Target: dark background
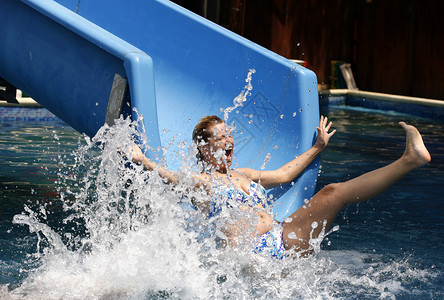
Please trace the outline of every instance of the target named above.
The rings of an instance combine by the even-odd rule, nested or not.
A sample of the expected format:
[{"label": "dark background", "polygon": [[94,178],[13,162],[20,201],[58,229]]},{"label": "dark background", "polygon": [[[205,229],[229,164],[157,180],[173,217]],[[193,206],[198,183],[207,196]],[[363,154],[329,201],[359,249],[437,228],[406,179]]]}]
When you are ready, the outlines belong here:
[{"label": "dark background", "polygon": [[175,2],[289,59],[300,59],[306,61],[308,65],[318,76],[318,82],[328,87],[331,83],[331,61],[337,60],[351,63],[357,86],[361,90],[438,99],[444,99],[444,85],[442,81],[444,77],[444,1],[439,0],[261,0],[175,0]]}]

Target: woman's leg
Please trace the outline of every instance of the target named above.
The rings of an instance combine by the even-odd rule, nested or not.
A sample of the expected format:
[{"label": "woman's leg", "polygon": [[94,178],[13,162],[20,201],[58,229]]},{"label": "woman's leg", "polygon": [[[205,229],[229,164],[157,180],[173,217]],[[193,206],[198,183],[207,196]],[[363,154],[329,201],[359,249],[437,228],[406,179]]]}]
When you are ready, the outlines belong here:
[{"label": "woman's leg", "polygon": [[[283,223],[283,237],[286,250],[294,246],[296,251],[306,250],[310,247],[309,243],[310,237],[317,238],[323,229],[323,223],[326,222],[326,226],[323,230],[328,231],[337,215],[348,204],[360,202],[368,200],[381,193],[411,171],[428,163],[431,159],[430,155],[424,144],[421,136],[418,130],[413,126],[400,122],[406,133],[406,148],[404,153],[401,158],[386,166],[362,175],[346,182],[327,185],[313,197],[307,204],[300,208],[290,216],[291,221]],[[313,222],[317,222],[318,227],[314,229],[312,227]]]}]

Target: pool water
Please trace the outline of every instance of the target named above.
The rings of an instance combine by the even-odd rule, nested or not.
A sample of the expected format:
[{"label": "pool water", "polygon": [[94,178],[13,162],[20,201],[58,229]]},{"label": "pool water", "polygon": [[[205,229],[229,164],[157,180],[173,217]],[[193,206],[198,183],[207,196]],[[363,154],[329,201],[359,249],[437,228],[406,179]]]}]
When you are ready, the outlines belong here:
[{"label": "pool water", "polygon": [[61,162],[61,158],[65,159],[66,163],[71,159],[71,152],[78,147],[80,136],[77,132],[60,121],[34,122],[8,121],[8,124],[0,124],[0,237],[0,284],[17,284],[27,273],[22,271],[35,266],[33,261],[28,258],[35,251],[36,245],[35,234],[30,234],[28,228],[21,226],[12,226],[12,220],[14,216],[23,212],[25,204],[35,207],[45,203],[54,207],[54,213],[60,212],[60,196],[58,190],[58,174],[65,166]]},{"label": "pool water", "polygon": [[[317,189],[330,182],[343,181],[357,176],[376,167],[382,166],[398,157],[402,153],[405,141],[402,128],[397,124],[401,120],[416,126],[420,131],[432,157],[432,162],[428,165],[412,172],[385,192],[371,201],[350,206],[338,216],[337,222],[342,230],[331,235],[329,250],[346,250],[376,255],[382,264],[389,262],[399,264],[399,268],[380,270],[381,277],[399,276],[401,285],[407,290],[395,296],[404,299],[408,299],[417,297],[438,299],[443,297],[444,277],[444,239],[442,233],[444,226],[444,177],[444,124],[407,115],[349,107],[340,107],[325,108],[323,113],[329,116],[338,131],[327,151],[322,154],[322,173],[318,182]],[[411,274],[415,270],[424,270],[424,277]]]},{"label": "pool water", "polygon": [[[331,182],[343,181],[391,162],[402,154],[405,141],[403,131],[396,123],[403,120],[418,127],[432,156],[432,163],[414,171],[388,190],[371,201],[349,206],[336,219],[340,231],[331,233],[322,243],[322,250],[309,258],[292,261],[278,262],[262,258],[236,258],[227,253],[217,254],[209,245],[206,254],[193,250],[193,242],[184,231],[173,236],[165,229],[169,224],[152,201],[150,207],[159,225],[139,218],[144,214],[144,203],[123,206],[118,202],[113,206],[96,207],[104,188],[112,190],[114,171],[98,175],[92,170],[112,164],[112,159],[88,160],[101,152],[98,146],[87,146],[90,142],[62,122],[9,122],[0,126],[0,298],[23,299],[98,299],[103,298],[124,299],[207,298],[275,298],[324,299],[329,298],[440,299],[444,297],[444,199],[442,195],[444,183],[444,124],[394,113],[342,107],[328,107],[322,112],[334,122],[337,132],[322,156],[318,189]],[[160,198],[172,191],[157,191],[158,182],[150,185],[149,193]],[[112,212],[102,223],[91,217],[95,211],[104,214]],[[81,192],[97,189],[98,197],[91,200]],[[133,189],[128,197],[120,190],[121,197],[135,199],[140,195]],[[91,212],[71,217],[75,208]],[[158,254],[169,259],[160,264]],[[134,186],[138,172],[131,174]],[[163,250],[162,244],[173,245]],[[18,215],[30,217],[14,219]]]}]

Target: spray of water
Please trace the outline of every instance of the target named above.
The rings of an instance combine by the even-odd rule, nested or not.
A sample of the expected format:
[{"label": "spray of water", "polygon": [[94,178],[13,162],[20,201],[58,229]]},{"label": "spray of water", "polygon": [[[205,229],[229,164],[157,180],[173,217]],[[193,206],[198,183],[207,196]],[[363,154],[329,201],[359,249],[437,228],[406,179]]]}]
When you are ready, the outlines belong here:
[{"label": "spray of water", "polygon": [[[36,210],[26,206],[23,213],[14,217],[14,223],[28,226],[29,230],[37,235],[38,243],[30,259],[38,262],[37,266],[17,288],[0,287],[0,297],[7,299],[268,299],[328,299],[354,296],[362,292],[369,297],[390,297],[402,290],[403,271],[409,268],[407,263],[390,263],[383,272],[384,259],[377,256],[344,251],[320,252],[320,245],[324,235],[312,241],[313,255],[307,258],[286,257],[282,260],[272,259],[266,252],[253,253],[253,241],[244,238],[235,246],[225,242],[224,226],[241,219],[246,223],[255,224],[255,218],[235,207],[240,203],[229,203],[234,209],[225,209],[215,218],[207,218],[207,214],[193,208],[192,203],[208,202],[209,195],[204,191],[194,188],[193,174],[196,170],[194,158],[197,149],[183,145],[178,145],[177,159],[181,161],[179,184],[173,186],[166,184],[156,171],[149,172],[127,160],[136,136],[147,143],[139,134],[139,124],[120,118],[113,127],[104,126],[93,139],[85,138],[73,155],[74,164],[65,164],[59,175],[60,202],[63,208],[61,227],[53,228],[46,223],[46,215],[53,213],[44,204]],[[251,88],[251,72],[248,76],[246,89],[239,96],[244,100]],[[226,198],[212,197],[216,203],[226,208]],[[223,111],[228,115],[232,108]],[[323,224],[313,224],[313,229]],[[387,276],[390,272],[396,275]]]},{"label": "spray of water", "polygon": [[244,102],[248,101],[247,100],[247,97],[250,93],[253,88],[251,81],[252,81],[252,77],[256,70],[251,68],[248,72],[247,77],[245,80],[246,84],[238,96],[236,96],[233,100],[233,106],[231,106],[221,110],[224,114],[224,121],[227,122],[229,117],[229,113],[233,111],[238,107],[243,106]]}]

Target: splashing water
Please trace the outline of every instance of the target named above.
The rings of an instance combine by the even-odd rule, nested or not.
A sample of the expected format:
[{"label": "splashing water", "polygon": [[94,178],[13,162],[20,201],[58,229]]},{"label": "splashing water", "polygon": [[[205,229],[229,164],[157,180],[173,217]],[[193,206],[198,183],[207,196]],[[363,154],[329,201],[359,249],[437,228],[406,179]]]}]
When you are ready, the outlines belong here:
[{"label": "splashing water", "polygon": [[266,165],[270,160],[271,158],[271,154],[269,153],[268,152],[264,160],[262,165],[261,165],[260,169],[263,170],[265,169]]},{"label": "splashing water", "polygon": [[[123,151],[132,144],[131,137],[136,133],[132,131],[135,125],[121,119],[119,125],[111,128],[103,127],[92,141],[86,138],[86,144],[78,149],[75,159],[76,163],[68,170],[69,176],[64,175],[59,179],[63,184],[61,195],[65,212],[70,212],[62,223],[79,227],[75,233],[57,233],[43,223],[42,212],[46,212],[43,206],[38,213],[27,208],[22,215],[15,216],[14,223],[28,225],[31,232],[38,232],[39,244],[49,245],[42,250],[37,248],[36,257],[42,264],[13,294],[34,299],[40,294],[41,298],[79,298],[83,299],[103,297],[107,295],[139,295],[147,293],[166,293],[183,297],[192,296],[205,297],[209,292],[205,284],[209,270],[201,269],[200,253],[202,246],[198,245],[196,232],[186,230],[184,212],[177,203],[183,193],[180,186],[173,189],[164,184],[159,176],[149,176],[137,166],[125,167],[125,162],[118,150]],[[188,210],[189,219],[196,213]],[[174,266],[180,261],[180,266]]]},{"label": "splashing water", "polygon": [[[165,184],[156,172],[145,172],[140,166],[128,163],[121,154],[131,155],[126,151],[133,142],[131,136],[135,136],[134,124],[126,120],[119,120],[113,128],[105,127],[91,140],[87,138],[74,154],[74,163],[60,173],[60,192],[65,216],[61,222],[65,227],[61,230],[45,224],[46,216],[52,212],[44,205],[37,209],[26,207],[23,213],[14,217],[14,223],[26,225],[38,236],[37,250],[29,258],[38,261],[38,265],[19,286],[9,291],[4,287],[0,287],[0,297],[7,299],[173,299],[244,298],[248,299],[291,298],[340,298],[362,290],[368,296],[390,296],[403,289],[398,281],[410,278],[403,271],[410,269],[408,263],[386,262],[382,257],[353,252],[335,251],[319,252],[320,239],[316,240],[315,254],[309,258],[274,260],[265,253],[253,254],[251,242],[235,248],[220,248],[215,241],[219,237],[223,237],[218,226],[229,218],[239,218],[241,210],[225,210],[215,219],[208,220],[200,212],[189,208],[189,198],[198,202],[207,200],[207,194],[189,189],[193,174],[189,165],[195,153],[186,149],[179,155],[184,156],[180,184],[174,187]],[[393,272],[396,276],[387,276]]]},{"label": "splashing water", "polygon": [[[142,167],[129,162],[125,157],[130,157],[129,149],[138,133],[139,123],[119,119],[113,127],[103,126],[93,139],[86,138],[73,155],[74,163],[70,165],[61,160],[60,165],[65,167],[59,174],[59,190],[63,216],[60,226],[51,227],[46,221],[52,207],[43,205],[35,209],[26,206],[23,213],[14,217],[14,223],[28,226],[30,232],[36,234],[38,240],[35,251],[28,259],[38,263],[18,287],[0,286],[0,299],[239,299],[327,299],[355,297],[360,294],[365,298],[392,298],[405,291],[401,283],[435,276],[431,272],[415,269],[407,261],[391,261],[381,255],[360,253],[355,251],[321,251],[321,242],[330,232],[338,231],[338,226],[310,242],[315,254],[307,258],[274,260],[266,252],[254,254],[252,241],[244,240],[235,248],[220,242],[225,237],[222,229],[228,221],[242,219],[253,225],[257,220],[236,207],[239,203],[229,203],[234,209],[223,209],[220,215],[210,219],[192,207],[191,200],[195,203],[208,201],[208,195],[202,191],[189,188],[194,186],[193,175],[196,170],[194,158],[197,150],[182,144],[178,145],[177,159],[182,162],[180,169],[180,183],[174,186],[167,185],[157,173],[144,171]],[[224,118],[237,107],[242,105],[251,89],[251,77],[255,70],[249,70],[245,88],[233,101],[234,106],[224,110]],[[158,153],[175,150],[172,142],[168,149],[159,149]],[[154,152],[153,158],[162,165],[163,160]],[[271,155],[267,155],[261,169],[268,163]],[[214,198],[222,204],[226,205],[226,199]],[[313,230],[321,224],[312,224]]]},{"label": "splashing water", "polygon": [[[237,277],[252,261],[246,256],[239,255],[242,246],[234,251],[228,248],[219,249],[214,241],[214,224],[227,216],[223,214],[210,224],[201,213],[187,207],[192,196],[197,202],[208,196],[198,191],[188,191],[192,183],[192,170],[185,165],[181,183],[173,187],[163,183],[163,179],[154,172],[144,172],[141,167],[127,162],[122,155],[134,143],[130,138],[136,134],[135,125],[126,120],[119,120],[115,126],[102,128],[92,140],[85,138],[86,144],[80,147],[75,154],[75,164],[60,174],[60,190],[63,209],[67,214],[61,223],[76,230],[58,232],[45,224],[45,216],[50,213],[44,205],[34,212],[28,206],[23,213],[14,217],[14,223],[27,225],[30,231],[36,233],[39,241],[34,257],[40,264],[19,287],[11,291],[8,296],[23,299],[92,299],[113,297],[118,298],[204,298],[229,295],[248,282],[238,283]],[[191,161],[190,157],[186,157],[184,165]],[[196,153],[190,152],[191,158]],[[249,249],[249,256],[254,257]]]},{"label": "splashing water", "polygon": [[220,110],[224,113],[224,121],[227,122],[229,117],[229,113],[233,111],[238,107],[243,106],[243,103],[247,101],[247,97],[250,93],[253,88],[252,84],[251,83],[253,74],[257,71],[254,69],[250,69],[248,72],[247,77],[245,80],[246,84],[240,94],[233,99],[233,102],[234,106],[228,107]]}]

